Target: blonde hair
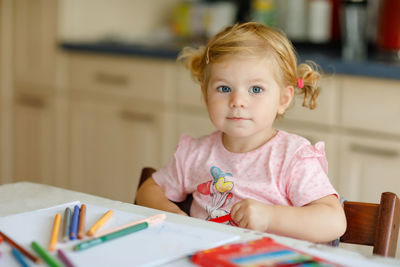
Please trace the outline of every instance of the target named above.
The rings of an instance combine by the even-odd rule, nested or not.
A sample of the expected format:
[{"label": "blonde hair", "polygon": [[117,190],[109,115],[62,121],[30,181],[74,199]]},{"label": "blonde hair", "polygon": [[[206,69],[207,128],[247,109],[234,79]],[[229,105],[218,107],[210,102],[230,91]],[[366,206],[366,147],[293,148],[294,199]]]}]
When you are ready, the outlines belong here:
[{"label": "blonde hair", "polygon": [[[185,66],[189,69],[194,79],[204,86],[202,86],[204,100],[207,104],[207,94],[206,87],[209,77],[209,66],[213,63],[223,61],[223,57],[235,55],[258,56],[271,57],[277,64],[280,68],[276,68],[280,83],[284,86],[294,86],[296,94],[303,95],[303,106],[313,109],[316,107],[319,93],[319,82],[321,75],[316,64],[312,61],[308,61],[297,66],[297,57],[294,49],[291,43],[284,34],[262,24],[254,22],[248,22],[227,27],[210,39],[207,45],[197,48],[185,47],[177,59],[183,61]],[[302,79],[304,85],[300,89],[298,83],[298,78]]]}]

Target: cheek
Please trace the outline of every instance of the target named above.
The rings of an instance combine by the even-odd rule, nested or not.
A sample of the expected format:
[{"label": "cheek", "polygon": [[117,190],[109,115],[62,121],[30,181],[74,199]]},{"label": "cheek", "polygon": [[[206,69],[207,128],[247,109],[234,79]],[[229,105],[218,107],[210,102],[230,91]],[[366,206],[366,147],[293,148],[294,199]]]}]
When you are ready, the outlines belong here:
[{"label": "cheek", "polygon": [[217,115],[221,113],[221,110],[220,105],[219,105],[215,102],[213,102],[209,101],[207,107],[208,112],[210,116],[211,118],[212,116],[212,118],[217,116]]},{"label": "cheek", "polygon": [[207,108],[211,121],[216,122],[220,120],[221,118],[225,116],[225,105],[219,101],[215,99],[209,99],[208,102]]},{"label": "cheek", "polygon": [[279,103],[280,102],[268,100],[270,101],[263,101],[256,104],[253,104],[253,115],[263,119],[263,120],[268,119],[272,117],[275,118],[277,112],[278,112]]}]

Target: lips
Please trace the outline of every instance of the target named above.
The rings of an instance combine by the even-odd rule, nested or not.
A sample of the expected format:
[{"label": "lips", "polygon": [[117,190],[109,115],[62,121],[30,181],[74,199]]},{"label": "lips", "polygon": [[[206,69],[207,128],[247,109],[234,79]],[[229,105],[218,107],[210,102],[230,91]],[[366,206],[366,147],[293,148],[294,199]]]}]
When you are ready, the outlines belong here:
[{"label": "lips", "polygon": [[238,121],[251,120],[249,118],[239,117],[227,117],[228,120]]}]

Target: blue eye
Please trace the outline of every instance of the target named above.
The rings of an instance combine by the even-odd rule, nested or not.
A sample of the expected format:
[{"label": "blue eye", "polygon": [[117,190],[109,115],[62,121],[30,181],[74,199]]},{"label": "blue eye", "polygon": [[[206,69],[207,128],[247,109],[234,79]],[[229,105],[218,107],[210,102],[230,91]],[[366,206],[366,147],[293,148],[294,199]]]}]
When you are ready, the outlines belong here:
[{"label": "blue eye", "polygon": [[263,89],[257,86],[252,86],[254,87],[251,87],[249,91],[250,91],[250,93],[258,94],[262,92],[263,90]]},{"label": "blue eye", "polygon": [[218,91],[222,93],[226,93],[231,92],[231,89],[229,87],[225,86],[221,86],[217,88]]}]

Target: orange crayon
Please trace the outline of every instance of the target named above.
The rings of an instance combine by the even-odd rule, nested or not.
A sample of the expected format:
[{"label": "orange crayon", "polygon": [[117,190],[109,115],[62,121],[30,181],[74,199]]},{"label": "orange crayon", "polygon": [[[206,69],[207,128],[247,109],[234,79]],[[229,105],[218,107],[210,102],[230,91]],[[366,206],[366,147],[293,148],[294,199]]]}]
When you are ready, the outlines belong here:
[{"label": "orange crayon", "polygon": [[84,237],[84,229],[85,221],[86,205],[84,204],[82,204],[80,210],[79,217],[78,234],[78,238],[81,239]]}]

